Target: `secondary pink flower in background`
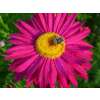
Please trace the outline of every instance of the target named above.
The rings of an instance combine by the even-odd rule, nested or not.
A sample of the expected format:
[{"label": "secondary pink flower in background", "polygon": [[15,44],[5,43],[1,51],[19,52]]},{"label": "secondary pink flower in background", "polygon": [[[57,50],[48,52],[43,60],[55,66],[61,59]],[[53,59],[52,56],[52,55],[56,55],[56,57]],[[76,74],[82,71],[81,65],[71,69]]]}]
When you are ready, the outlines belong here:
[{"label": "secondary pink flower in background", "polygon": [[20,20],[17,22],[16,26],[19,30],[20,31],[14,34],[11,34],[10,39],[10,43],[12,43],[13,44],[11,48],[6,51],[7,54],[6,59],[9,60],[13,60],[13,63],[10,65],[9,69],[13,72],[15,73],[17,81],[18,80],[25,79],[26,81],[26,85],[29,86],[33,84],[38,87],[56,87],[57,82],[59,87],[70,87],[70,84],[73,84],[76,88],[78,85],[77,78],[80,77],[86,80],[88,80],[88,76],[87,71],[91,69],[91,65],[90,62],[92,59],[92,52],[90,51],[92,47],[91,45],[87,43],[84,39],[90,34],[90,30],[89,28],[84,26],[78,21],[76,19],[77,14],[64,14],[66,13],[60,14],[45,14],[40,13],[38,14],[34,14],[31,19],[27,22]]}]

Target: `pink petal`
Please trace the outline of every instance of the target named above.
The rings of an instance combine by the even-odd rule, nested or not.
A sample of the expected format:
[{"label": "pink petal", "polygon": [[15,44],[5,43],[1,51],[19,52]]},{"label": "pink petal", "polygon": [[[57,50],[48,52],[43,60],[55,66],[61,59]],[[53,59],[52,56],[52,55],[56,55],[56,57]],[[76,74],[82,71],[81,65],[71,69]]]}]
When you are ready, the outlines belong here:
[{"label": "pink petal", "polygon": [[30,88],[32,84],[32,80],[31,82],[28,80],[26,80],[26,88]]},{"label": "pink petal", "polygon": [[34,28],[40,31],[40,32],[44,32],[43,28],[41,24],[37,15],[39,14],[34,14],[32,17],[32,21],[33,27],[36,27]]},{"label": "pink petal", "polygon": [[38,13],[38,16],[43,27],[44,31],[47,31],[47,25],[44,14],[40,13]]},{"label": "pink petal", "polygon": [[[13,33],[8,36],[12,36],[14,34],[15,36],[20,36],[26,39],[29,39],[29,37],[27,35],[23,34],[21,32]],[[31,38],[30,39],[31,39]]]},{"label": "pink petal", "polygon": [[48,13],[50,14],[47,14],[48,18],[48,31],[51,32],[53,31],[53,26],[54,22],[53,24],[54,19],[54,15],[52,13]]},{"label": "pink petal", "polygon": [[19,65],[27,60],[28,60],[29,57],[25,58],[22,58],[14,60],[12,64],[10,64],[9,70],[13,71],[15,68],[19,66]]},{"label": "pink petal", "polygon": [[43,88],[44,86],[45,88],[44,77],[44,73],[45,75],[44,70],[47,60],[46,58],[42,65],[39,76],[39,81],[38,79],[39,85],[39,87]]},{"label": "pink petal", "polygon": [[[11,39],[10,38],[9,43],[10,43],[14,45],[25,45],[25,42],[17,40]],[[27,44],[27,43],[26,42],[26,44]]]},{"label": "pink petal", "polygon": [[32,63],[31,65],[26,71],[24,77],[25,75],[25,77],[27,81],[26,82],[26,86],[29,87],[30,87],[33,82],[35,76],[36,77],[38,75],[37,73],[36,76],[32,74],[35,74],[35,73],[39,66],[40,67],[41,66],[41,62],[42,60],[40,56],[38,56],[34,61],[33,65]]},{"label": "pink petal", "polygon": [[87,50],[82,51],[84,50],[79,50],[75,49],[77,50],[70,50],[70,54],[73,56],[74,56],[75,59],[77,59],[85,61],[91,61],[92,59],[92,52],[91,52]]},{"label": "pink petal", "polygon": [[16,72],[22,72],[26,70],[34,61],[37,57],[37,55],[33,56],[26,61],[20,65],[15,69],[13,70]]},{"label": "pink petal", "polygon": [[57,28],[59,24],[61,17],[62,19],[62,14],[61,13],[57,14],[57,16],[55,18],[55,20],[53,24],[52,25],[54,24],[54,30],[52,31],[56,32],[57,30]]},{"label": "pink petal", "polygon": [[12,53],[18,51],[18,52],[22,51],[31,50],[33,49],[34,50],[33,46],[29,45],[22,45],[20,46],[15,46],[7,50],[6,53]]},{"label": "pink petal", "polygon": [[5,57],[5,60],[15,59],[28,57],[30,56],[34,56],[35,54],[34,50],[32,49],[30,50],[17,52],[10,54]]},{"label": "pink petal", "polygon": [[92,67],[92,66],[89,62],[87,63],[83,63],[81,66],[87,71],[89,71]]},{"label": "pink petal", "polygon": [[51,66],[50,65],[50,60],[52,59],[47,59],[43,72],[44,72],[44,87],[47,87],[48,83],[48,81],[49,71]]},{"label": "pink petal", "polygon": [[64,31],[63,35],[66,39],[71,36],[79,32],[81,27],[81,24],[78,22],[77,22],[72,25],[71,26],[69,29]]},{"label": "pink petal", "polygon": [[88,58],[90,61],[93,60],[93,52],[86,50],[82,53],[87,56],[85,57]]},{"label": "pink petal", "polygon": [[68,15],[65,13],[63,13],[59,22],[59,23],[57,27],[57,31],[56,31],[58,34],[64,24],[65,23],[65,19],[66,19]]},{"label": "pink petal", "polygon": [[93,46],[84,41],[76,42],[73,41],[71,42],[66,43],[69,45],[67,46],[71,45],[75,45],[81,47],[86,47],[91,49],[92,47],[93,49]]},{"label": "pink petal", "polygon": [[63,67],[69,80],[70,80],[75,87],[79,86],[78,85],[78,83],[75,77],[73,76],[75,76],[72,70],[70,64],[69,66],[68,62],[65,62],[63,58],[63,61],[60,57],[59,60],[61,63],[61,64]]},{"label": "pink petal", "polygon": [[79,41],[87,37],[90,33],[90,29],[87,27],[82,30],[84,31],[79,31],[81,32],[75,35],[76,36],[72,36],[66,39],[68,40],[66,41],[70,42],[75,41],[73,42]]},{"label": "pink petal", "polygon": [[71,25],[72,25],[76,18],[77,14],[73,14],[71,15],[70,15],[62,27],[59,33],[62,34],[63,34],[65,30],[67,30],[70,26]]},{"label": "pink petal", "polygon": [[[59,65],[59,61],[57,60],[56,59],[55,64],[57,71],[57,76],[58,78],[57,79],[60,86],[60,87],[65,88],[69,87],[69,85],[66,78],[63,68]],[[60,69],[60,67],[61,67],[61,68]]]},{"label": "pink petal", "polygon": [[[33,78],[33,75],[34,77],[38,75],[38,72],[36,75],[36,71],[40,68],[41,68],[41,64],[43,63],[44,59],[42,57],[38,56],[37,60],[36,58],[33,64],[27,69],[26,76],[28,78],[32,80]],[[31,79],[31,78],[32,78],[32,79]]]},{"label": "pink petal", "polygon": [[32,39],[26,38],[20,34],[11,34],[10,37],[10,39],[18,40],[26,43],[32,43]]},{"label": "pink petal", "polygon": [[82,77],[86,80],[88,80],[88,75],[86,71],[85,71],[83,67],[77,64],[71,63],[72,66],[81,76]]},{"label": "pink petal", "polygon": [[25,35],[30,39],[32,39],[32,35],[24,28],[18,23],[16,23],[16,27],[20,30],[19,31]]},{"label": "pink petal", "polygon": [[49,79],[49,83],[51,88],[54,88],[55,86],[57,76],[57,72],[55,66],[53,59],[50,64],[50,68]]},{"label": "pink petal", "polygon": [[36,31],[32,26],[25,22],[21,20],[17,21],[26,29],[32,34],[35,35],[37,33],[37,29]]},{"label": "pink petal", "polygon": [[[45,77],[41,76],[40,75],[41,70],[44,65],[45,61],[45,58],[41,58],[38,64],[36,65],[38,66],[32,66],[34,67],[33,71],[29,74],[29,80],[33,80],[33,82],[37,85],[41,84],[44,82],[38,78],[44,77],[43,78]],[[44,72],[43,71],[43,73],[44,73]],[[42,82],[42,83],[41,83],[41,82]]]},{"label": "pink petal", "polygon": [[61,88],[69,88],[70,87],[68,83],[67,82],[67,81],[64,76],[61,76],[58,72],[58,82]]}]

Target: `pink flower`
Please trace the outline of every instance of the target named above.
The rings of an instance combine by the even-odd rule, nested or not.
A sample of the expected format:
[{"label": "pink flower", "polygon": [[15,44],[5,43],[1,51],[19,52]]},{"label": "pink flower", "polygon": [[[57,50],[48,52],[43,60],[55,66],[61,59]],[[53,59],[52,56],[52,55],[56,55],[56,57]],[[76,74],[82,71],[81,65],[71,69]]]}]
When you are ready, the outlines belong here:
[{"label": "pink flower", "polygon": [[59,87],[70,87],[70,84],[73,84],[75,88],[76,87],[78,86],[77,77],[80,77],[86,80],[88,80],[88,76],[87,71],[91,69],[91,65],[90,62],[92,59],[92,54],[91,50],[92,46],[86,42],[85,41],[84,39],[90,34],[90,30],[89,28],[84,26],[78,21],[76,19],[77,14],[64,14],[66,13],[60,14],[62,13],[56,14],[44,14],[40,13],[38,14],[34,14],[30,20],[26,22],[19,20],[16,25],[16,26],[19,30],[20,31],[14,34],[11,34],[10,39],[10,43],[12,43],[13,44],[11,48],[6,51],[7,54],[6,59],[9,60],[13,60],[13,62],[10,66],[9,69],[13,72],[15,73],[17,81],[18,80],[25,79],[26,81],[26,85],[29,86],[33,84],[38,87],[55,87],[57,82]]}]

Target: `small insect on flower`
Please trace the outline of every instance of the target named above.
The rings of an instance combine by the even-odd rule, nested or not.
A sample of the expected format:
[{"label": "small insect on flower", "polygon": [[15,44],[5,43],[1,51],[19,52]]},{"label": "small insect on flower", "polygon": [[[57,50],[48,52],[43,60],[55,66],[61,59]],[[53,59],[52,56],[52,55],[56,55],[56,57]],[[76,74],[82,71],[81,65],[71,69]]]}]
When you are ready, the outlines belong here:
[{"label": "small insect on flower", "polygon": [[78,21],[76,19],[77,14],[69,14],[61,13],[57,14],[47,13],[37,13],[39,14],[34,14],[30,20],[26,22],[20,20],[16,23],[16,27],[19,29],[19,33],[11,34],[10,38],[10,42],[13,46],[6,51],[7,55],[5,59],[8,60],[13,60],[13,62],[10,66],[9,69],[13,72],[15,73],[16,79],[17,80],[25,79],[26,81],[26,86],[28,87],[34,84],[34,86],[46,88],[46,87],[50,87],[52,88],[56,87],[56,84],[58,84],[58,87],[62,87],[65,88],[70,87],[71,83],[74,87],[78,86],[77,78],[80,77],[86,80],[88,80],[88,76],[87,71],[91,70],[91,66],[90,62],[92,59],[92,54],[91,49],[94,47],[83,40],[90,34],[90,30],[89,27],[84,26]]}]

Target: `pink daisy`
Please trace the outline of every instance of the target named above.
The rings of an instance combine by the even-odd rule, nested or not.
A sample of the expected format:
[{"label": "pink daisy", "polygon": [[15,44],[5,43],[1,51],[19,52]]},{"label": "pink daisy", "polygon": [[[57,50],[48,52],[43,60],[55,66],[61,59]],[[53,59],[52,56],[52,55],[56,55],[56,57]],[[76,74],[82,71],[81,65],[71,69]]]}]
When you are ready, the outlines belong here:
[{"label": "pink daisy", "polygon": [[53,14],[49,13],[49,14],[44,13],[46,14],[38,13],[40,14],[34,14],[30,20],[26,22],[19,20],[16,24],[16,26],[19,30],[20,31],[14,34],[11,34],[10,38],[10,42],[12,45],[12,47],[6,51],[7,55],[5,60],[11,60],[13,61],[9,68],[13,73],[14,71],[17,80],[25,79],[26,81],[26,85],[29,86],[33,84],[37,87],[55,87],[57,83],[59,87],[70,87],[70,83],[71,84],[75,87],[79,86],[78,85],[77,78],[80,77],[86,80],[88,79],[88,76],[87,71],[91,69],[91,65],[90,62],[92,59],[92,52],[90,51],[92,47],[92,45],[88,44],[84,39],[90,34],[90,30],[89,28],[84,26],[78,21],[76,19],[77,14],[64,14],[66,13]]}]

